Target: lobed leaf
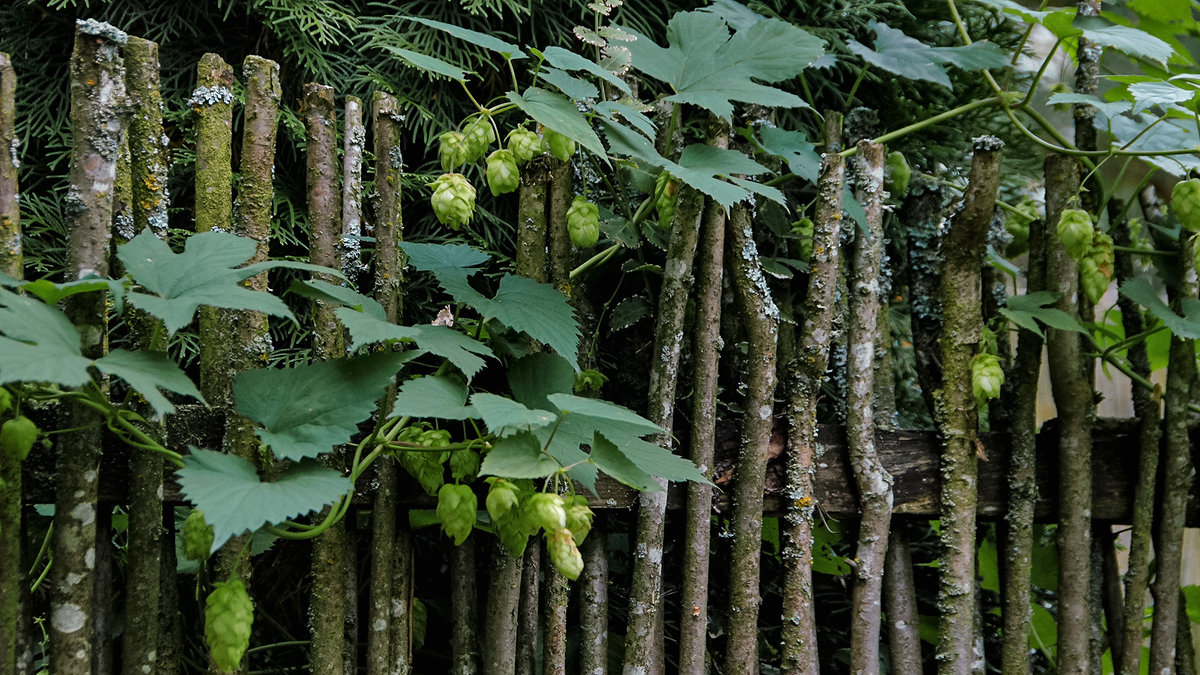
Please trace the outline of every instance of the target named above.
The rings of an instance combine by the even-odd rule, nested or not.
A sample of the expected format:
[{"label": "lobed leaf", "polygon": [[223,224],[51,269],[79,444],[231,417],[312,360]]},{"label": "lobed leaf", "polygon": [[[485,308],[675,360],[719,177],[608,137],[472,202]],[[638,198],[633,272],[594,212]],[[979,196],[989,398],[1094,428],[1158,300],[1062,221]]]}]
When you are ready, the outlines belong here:
[{"label": "lobed leaf", "polygon": [[132,352],[121,349],[116,349],[92,363],[101,373],[122,378],[134,389],[141,394],[159,417],[172,413],[175,408],[166,397],[158,391],[162,389],[203,401],[201,393],[182,369],[164,353],[145,351]]},{"label": "lobed leaf", "polygon": [[398,390],[390,417],[404,416],[462,420],[477,416],[473,407],[466,404],[467,396],[467,389],[465,385],[453,378],[441,376],[427,376],[406,381]]}]

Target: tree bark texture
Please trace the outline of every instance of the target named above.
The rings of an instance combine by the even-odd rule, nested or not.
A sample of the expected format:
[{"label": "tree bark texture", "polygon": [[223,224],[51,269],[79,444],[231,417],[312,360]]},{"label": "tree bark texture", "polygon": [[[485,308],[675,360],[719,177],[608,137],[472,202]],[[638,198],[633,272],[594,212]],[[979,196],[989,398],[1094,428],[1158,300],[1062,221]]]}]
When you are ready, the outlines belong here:
[{"label": "tree bark texture", "polygon": [[[22,564],[21,542],[22,522],[22,481],[21,464],[6,453],[0,453],[0,510],[0,674],[8,675],[16,673],[18,635],[28,624],[22,617],[21,589],[28,583]],[[18,198],[18,150],[14,116],[16,76],[8,55],[0,52],[0,243],[0,271],[15,279],[23,279],[20,212]]]},{"label": "tree bark texture", "polygon": [[567,639],[567,613],[570,594],[570,586],[568,581],[553,564],[543,544],[543,562],[544,586],[542,591],[543,653],[541,672],[545,675],[567,675],[566,655]]},{"label": "tree bark texture", "polygon": [[933,394],[941,385],[941,366],[938,359],[939,337],[941,333],[942,311],[939,288],[942,271],[942,249],[944,234],[947,188],[937,181],[914,175],[901,213],[907,240],[908,282],[911,310],[911,329],[913,337],[915,367],[922,394],[932,417],[936,407]]},{"label": "tree bark texture", "polygon": [[916,587],[914,582],[911,550],[907,524],[902,520],[893,519],[891,533],[889,538],[883,578],[884,608],[887,618],[887,634],[891,672],[895,675],[919,675],[923,672]]},{"label": "tree bark texture", "polygon": [[549,192],[546,203],[548,263],[548,280],[575,302],[581,299],[583,295],[572,291],[570,276],[574,263],[573,249],[566,224],[566,213],[572,201],[572,171],[570,163],[549,156]]},{"label": "tree bark texture", "polygon": [[[1037,392],[1044,342],[1042,336],[1022,328],[1018,335],[1014,362],[1006,378],[1007,397],[1012,403],[1009,415],[1012,440],[1008,479],[1009,508],[1006,518],[1007,563],[1003,593],[1003,640],[1001,660],[1002,672],[1006,675],[1026,675],[1029,671],[1029,645],[1032,610],[1031,586],[1032,582],[1034,509],[1039,497],[1036,478]],[[1026,294],[1045,290],[1045,220],[1038,218],[1029,224],[1029,252],[1026,273]]]},{"label": "tree bark texture", "polygon": [[[127,104],[121,49],[128,37],[108,24],[82,20],[77,23],[71,62],[71,126],[73,131],[69,189],[66,199],[70,224],[66,277],[68,281],[107,273],[117,161],[127,122]],[[96,606],[98,546],[108,546],[108,531],[98,533],[98,487],[100,451],[99,416],[87,406],[71,403],[64,408],[63,427],[79,430],[59,436],[52,567],[50,573],[50,671],[64,675],[77,675],[94,673],[94,656],[101,651],[94,632],[97,613],[110,609]],[[82,354],[89,358],[99,358],[105,349],[107,321],[104,294],[93,292],[72,296],[66,304],[67,315],[80,331]]]},{"label": "tree bark texture", "polygon": [[339,246],[343,274],[352,282],[356,282],[359,274],[364,269],[361,252],[362,220],[362,166],[366,137],[366,132],[362,117],[362,100],[353,96],[347,96],[345,103],[343,154],[341,234]]},{"label": "tree bark texture", "polygon": [[849,272],[850,308],[846,370],[848,385],[847,414],[848,453],[858,490],[861,508],[850,624],[851,649],[850,672],[862,675],[880,672],[879,647],[883,600],[883,578],[892,508],[892,477],[880,462],[875,446],[875,356],[880,308],[882,303],[880,283],[883,248],[883,179],[884,149],[881,144],[861,140],[853,160],[856,197],[866,213],[866,228],[857,230]]},{"label": "tree bark texture", "polygon": [[788,365],[788,417],[786,512],[781,529],[784,570],[782,607],[781,670],[784,675],[817,675],[819,668],[812,577],[812,526],[815,507],[813,475],[818,450],[816,428],[816,403],[828,364],[830,341],[840,266],[841,201],[844,183],[844,161],[840,154],[841,114],[830,111],[826,113],[826,145],[818,181],[810,275],[805,300],[805,312],[796,356]]},{"label": "tree bark texture", "polygon": [[973,626],[977,609],[975,589],[975,548],[977,492],[977,409],[972,387],[971,362],[978,349],[982,331],[980,271],[984,260],[984,247],[998,189],[1003,144],[995,137],[981,137],[975,141],[972,163],[962,209],[952,223],[941,249],[944,255],[939,287],[942,321],[940,348],[942,384],[935,394],[935,417],[944,446],[941,467],[941,533],[942,555],[938,608],[941,614],[937,654],[939,674],[962,675],[983,671],[983,653],[978,653]]},{"label": "tree bark texture", "polygon": [[[703,205],[703,195],[686,185],[680,191],[672,227],[659,300],[653,352],[654,356],[650,373],[647,419],[667,431],[654,440],[661,446],[671,450],[671,433],[674,410],[674,397],[684,333],[684,318],[693,279],[692,266],[699,236],[699,218]],[[665,482],[660,482],[663,490],[640,494],[629,605],[628,629],[625,644],[624,671],[626,675],[657,675],[663,671],[663,654],[655,646],[655,632],[662,606],[662,564],[666,501]]]},{"label": "tree bark texture", "polygon": [[540,537],[534,537],[529,542],[523,554],[520,594],[516,631],[517,638],[515,645],[516,656],[515,675],[536,675],[538,652],[537,645],[539,633],[539,598],[541,570],[541,557],[540,550],[542,542]]},{"label": "tree bark texture", "polygon": [[579,674],[584,675],[608,675],[608,598],[609,576],[607,538],[607,526],[603,515],[597,514],[591,531],[581,546],[584,567],[577,585],[579,592]]},{"label": "tree bark texture", "polygon": [[389,672],[395,675],[409,675],[412,671],[413,646],[412,621],[414,599],[415,567],[414,551],[411,532],[405,525],[406,518],[398,518],[395,541],[393,546],[391,564],[392,583],[390,603],[389,632],[389,640],[391,644],[391,661]]},{"label": "tree bark texture", "polygon": [[[1169,673],[1174,666],[1183,546],[1182,541],[1187,502],[1195,471],[1188,436],[1188,421],[1194,415],[1187,409],[1196,391],[1197,376],[1195,354],[1195,341],[1172,335],[1168,361],[1167,381],[1164,395],[1163,454],[1162,481],[1156,555],[1157,564],[1153,586],[1155,609],[1151,634],[1150,673]],[[1197,299],[1200,282],[1194,262],[1196,237],[1185,230],[1181,236],[1180,256],[1181,266],[1179,281],[1171,293],[1174,302]]]},{"label": "tree bark texture", "polygon": [[547,200],[550,172],[548,156],[541,156],[525,164],[521,171],[518,196],[516,274],[545,283],[548,279],[547,260]]},{"label": "tree bark texture", "polygon": [[484,623],[484,639],[482,651],[483,673],[487,675],[513,675],[516,670],[516,646],[518,638],[517,625],[521,594],[523,559],[511,557],[497,539],[493,545],[487,606]]},{"label": "tree bark texture", "polygon": [[[1047,335],[1047,355],[1060,432],[1059,525],[1057,532],[1059,564],[1058,662],[1061,674],[1092,673],[1088,644],[1092,608],[1089,604],[1091,512],[1091,430],[1094,413],[1092,389],[1081,352],[1079,336],[1074,333],[1050,329]],[[1050,155],[1045,163],[1047,227],[1046,246],[1047,289],[1061,295],[1054,307],[1077,317],[1078,265],[1067,254],[1054,226],[1079,188],[1078,165],[1072,157]]]},{"label": "tree bark texture", "polygon": [[479,536],[469,537],[460,545],[451,548],[451,574],[454,581],[450,590],[451,614],[451,638],[452,660],[451,671],[452,675],[476,675],[479,671],[479,642],[476,628],[478,621],[478,595],[476,585],[476,546]]}]

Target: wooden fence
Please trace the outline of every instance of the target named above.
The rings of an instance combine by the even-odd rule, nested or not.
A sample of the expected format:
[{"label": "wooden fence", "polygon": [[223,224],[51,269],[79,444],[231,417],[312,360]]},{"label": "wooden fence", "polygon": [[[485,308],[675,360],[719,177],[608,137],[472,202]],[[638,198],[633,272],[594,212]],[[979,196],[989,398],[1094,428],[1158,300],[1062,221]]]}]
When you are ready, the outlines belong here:
[{"label": "wooden fence", "polygon": [[[344,527],[312,544],[310,582],[301,584],[290,556],[305,557],[305,547],[283,544],[251,566],[237,541],[217,558],[213,569],[250,579],[265,624],[274,611],[306,614],[313,638],[292,646],[282,629],[260,629],[302,656],[267,660],[252,649],[248,664],[324,673],[527,673],[608,673],[610,615],[617,624],[625,590],[612,585],[609,545],[629,531],[628,514],[638,501],[632,491],[604,478],[589,505],[603,514],[583,548],[586,569],[573,589],[543,561],[537,545],[516,561],[479,535],[448,552],[410,532],[406,514],[434,503],[386,461],[355,499],[371,528],[358,529],[353,515]],[[32,673],[38,664],[55,673],[146,673],[199,672],[207,667],[193,629],[200,609],[176,574],[174,506],[181,501],[170,474],[154,456],[110,446],[93,427],[90,411],[67,406],[42,412],[62,427],[85,429],[60,434],[54,452],[36,451],[24,465],[0,464],[5,489],[0,517],[0,626],[18,626],[16,633],[0,635],[0,673]],[[70,277],[109,270],[112,246],[147,228],[163,234],[166,225],[168,151],[163,142],[156,45],[93,22],[80,23],[72,70],[73,186],[67,202],[76,209],[69,253]],[[307,133],[309,246],[313,263],[346,270],[360,264],[354,244],[365,229],[362,184],[364,151],[375,155],[372,234],[376,240],[373,293],[394,321],[403,289],[395,242],[402,238],[400,108],[394,97],[378,92],[368,106],[353,97],[343,101],[342,157],[339,161],[334,89],[312,83],[304,87],[302,107]],[[267,259],[279,84],[276,64],[250,56],[242,66],[245,95],[243,137],[233,141],[234,69],[212,53],[202,59],[191,104],[197,120],[195,231],[222,229],[256,240],[259,260]],[[252,459],[256,444],[251,427],[228,415],[232,374],[261,365],[269,350],[265,315],[205,309],[199,318],[201,390],[213,408],[181,406],[163,430],[169,447],[221,447]],[[895,479],[895,514],[926,518],[938,517],[940,443],[933,433],[896,431],[877,435],[881,462]],[[1101,524],[1127,522],[1131,515],[1137,429],[1129,420],[1096,425],[1092,517]],[[859,508],[842,429],[822,428],[812,499],[829,515],[854,518]],[[1010,437],[996,432],[980,443],[979,515],[996,519],[1007,510]],[[5,273],[22,275],[16,165],[0,160],[0,262]],[[1038,439],[1038,519],[1054,520],[1057,428],[1049,424]],[[67,308],[93,354],[103,349],[108,312],[101,303],[72,299]],[[23,505],[55,503],[53,543],[40,552],[21,534]],[[765,509],[787,511],[782,464],[785,429],[779,428],[770,446]],[[0,54],[0,148],[14,147],[14,67]],[[341,331],[326,308],[314,307],[317,357],[335,356],[343,349]],[[734,431],[725,429],[716,441],[715,482],[724,489],[733,486]],[[423,635],[447,652],[421,657],[416,643],[435,606],[451,627],[449,636]],[[49,600],[28,594],[30,568],[41,571],[49,558]],[[667,606],[666,615],[681,623],[702,609]],[[115,528],[113,504],[124,505],[128,527]],[[240,148],[240,181],[234,194],[233,147]],[[128,558],[118,561],[112,538],[123,537]],[[714,496],[716,513],[728,508],[728,490]],[[674,489],[667,500],[673,510],[682,506],[682,491]],[[265,275],[249,279],[249,287],[266,290]],[[33,630],[33,616],[43,616],[44,638]],[[291,580],[279,579],[273,569],[291,571]],[[1188,520],[1200,523],[1193,499]]]}]

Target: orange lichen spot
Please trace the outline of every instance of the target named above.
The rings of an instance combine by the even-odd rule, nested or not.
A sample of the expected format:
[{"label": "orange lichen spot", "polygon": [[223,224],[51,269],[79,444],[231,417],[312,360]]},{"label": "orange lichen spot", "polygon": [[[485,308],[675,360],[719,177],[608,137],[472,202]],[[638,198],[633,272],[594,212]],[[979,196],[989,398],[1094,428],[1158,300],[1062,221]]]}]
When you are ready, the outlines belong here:
[{"label": "orange lichen spot", "polygon": [[799,508],[806,508],[812,505],[813,500],[810,496],[806,496],[794,500],[794,505]]}]

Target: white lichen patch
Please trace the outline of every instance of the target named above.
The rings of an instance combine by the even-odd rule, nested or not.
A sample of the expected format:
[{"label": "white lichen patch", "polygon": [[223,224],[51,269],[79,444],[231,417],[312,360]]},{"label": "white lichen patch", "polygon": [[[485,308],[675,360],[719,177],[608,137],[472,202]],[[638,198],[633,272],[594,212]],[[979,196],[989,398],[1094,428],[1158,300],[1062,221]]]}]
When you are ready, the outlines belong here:
[{"label": "white lichen patch", "polygon": [[81,20],[76,20],[76,28],[78,32],[107,39],[119,45],[125,45],[128,40],[128,35],[124,32],[108,23],[91,19]]},{"label": "white lichen patch", "polygon": [[80,503],[69,514],[83,526],[88,526],[95,522],[95,507],[89,503]]},{"label": "white lichen patch", "polygon": [[187,103],[189,107],[209,106],[219,104],[224,104],[228,105],[234,103],[234,95],[231,90],[223,86],[200,86],[195,89]]},{"label": "white lichen patch", "polygon": [[86,625],[87,617],[83,610],[77,605],[69,603],[65,603],[54,608],[51,614],[51,625],[57,632],[69,634],[79,631]]}]

